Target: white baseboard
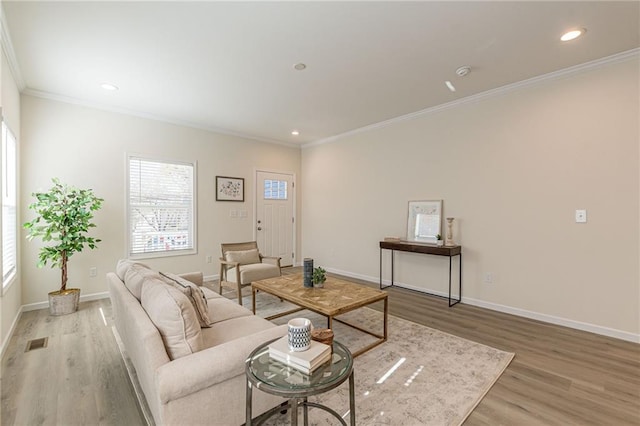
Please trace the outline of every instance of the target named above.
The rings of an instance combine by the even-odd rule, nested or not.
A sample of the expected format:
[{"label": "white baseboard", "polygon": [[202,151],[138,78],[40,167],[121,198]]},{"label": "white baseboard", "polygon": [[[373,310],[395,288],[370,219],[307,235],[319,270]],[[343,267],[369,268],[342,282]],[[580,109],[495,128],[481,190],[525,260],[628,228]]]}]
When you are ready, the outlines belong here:
[{"label": "white baseboard", "polygon": [[21,306],[18,310],[18,311],[5,338],[0,349],[0,359],[2,359],[6,350],[8,346],[8,344],[15,331],[15,329],[22,314],[23,310],[23,306]]},{"label": "white baseboard", "polygon": [[[80,302],[87,301],[97,300],[107,298],[109,298],[109,292],[99,292],[101,293],[96,293],[85,295],[81,294],[80,298]],[[28,304],[21,307],[22,312],[26,312],[40,309],[44,309],[49,307],[48,301],[39,302]]]},{"label": "white baseboard", "polygon": [[215,274],[215,275],[204,276],[203,279],[204,282],[210,282],[219,280],[219,274]]},{"label": "white baseboard", "polygon": [[[462,303],[480,307],[496,311],[553,324],[589,332],[635,343],[640,343],[640,334],[636,334],[624,331],[550,315],[480,300],[462,296]],[[379,283],[379,278],[368,276],[331,268],[326,268],[328,272],[362,280],[374,283]],[[395,282],[394,285],[400,287],[418,291],[424,291],[424,288],[414,286],[399,282]],[[448,297],[448,293],[430,290],[426,289],[430,292],[439,296]],[[383,280],[383,285],[390,285],[390,280]]]},{"label": "white baseboard", "polygon": [[470,298],[463,297],[463,302],[467,304],[514,315],[553,324],[589,332],[635,343],[640,343],[640,334],[636,334],[606,327],[554,316],[498,304]]}]

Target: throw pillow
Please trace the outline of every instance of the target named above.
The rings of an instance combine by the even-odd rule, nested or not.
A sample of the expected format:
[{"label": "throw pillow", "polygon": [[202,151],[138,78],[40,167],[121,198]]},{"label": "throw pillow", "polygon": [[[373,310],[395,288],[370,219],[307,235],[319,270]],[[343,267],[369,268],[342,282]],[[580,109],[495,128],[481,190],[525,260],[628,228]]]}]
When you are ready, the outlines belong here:
[{"label": "throw pillow", "polygon": [[195,310],[201,327],[211,327],[211,322],[208,313],[208,302],[202,289],[195,284],[173,273],[167,273],[159,272],[163,277],[165,282],[181,291],[191,302]]},{"label": "throw pillow", "polygon": [[125,281],[124,280],[126,273],[132,265],[137,264],[147,268],[148,269],[150,269],[149,266],[143,263],[134,261],[127,259],[120,259],[117,264],[116,269],[116,273],[118,277],[119,277],[121,281]]},{"label": "throw pillow", "polygon": [[225,253],[225,259],[230,262],[236,262],[242,264],[248,264],[261,263],[259,254],[258,249],[249,249],[251,250],[233,251],[229,251]]},{"label": "throw pillow", "polygon": [[169,358],[173,360],[203,350],[203,342],[202,335],[195,310],[191,303],[181,291],[165,283],[159,279],[150,279],[143,282],[141,304],[149,317],[160,333]]},{"label": "throw pillow", "polygon": [[157,279],[161,279],[160,275],[155,271],[150,269],[145,265],[137,263],[133,263],[128,269],[124,275],[124,283],[128,290],[139,300],[141,299],[142,286],[145,280],[154,278]]}]

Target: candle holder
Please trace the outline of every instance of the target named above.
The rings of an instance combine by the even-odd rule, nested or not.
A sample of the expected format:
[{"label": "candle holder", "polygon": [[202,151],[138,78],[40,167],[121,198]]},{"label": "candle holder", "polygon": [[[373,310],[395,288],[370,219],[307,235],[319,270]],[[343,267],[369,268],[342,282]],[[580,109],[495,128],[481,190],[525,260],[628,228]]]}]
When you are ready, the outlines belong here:
[{"label": "candle holder", "polygon": [[453,238],[453,224],[454,218],[452,217],[448,217],[450,218],[446,218],[447,222],[447,231],[445,243],[446,246],[454,246],[455,244]]}]

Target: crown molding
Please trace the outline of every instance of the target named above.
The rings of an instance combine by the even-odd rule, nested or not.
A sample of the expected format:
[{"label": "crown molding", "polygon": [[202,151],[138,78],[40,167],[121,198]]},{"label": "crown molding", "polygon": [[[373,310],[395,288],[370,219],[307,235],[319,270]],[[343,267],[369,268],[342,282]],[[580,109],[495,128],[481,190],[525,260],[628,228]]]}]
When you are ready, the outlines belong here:
[{"label": "crown molding", "polygon": [[20,92],[22,92],[25,88],[25,84],[17,60],[5,16],[4,10],[0,3],[0,40],[3,51],[7,59],[11,73]]},{"label": "crown molding", "polygon": [[197,123],[174,119],[154,114],[122,108],[110,106],[98,103],[81,100],[76,98],[44,91],[27,88],[22,91],[23,94],[39,98],[81,106],[104,111],[142,118],[210,132],[230,136],[236,137],[255,142],[267,143],[284,146],[290,148],[300,148],[300,145],[277,140],[233,131],[218,127],[202,125]]},{"label": "crown molding", "polygon": [[549,81],[555,80],[587,71],[609,65],[640,58],[640,48],[636,48],[631,50],[609,56],[542,75],[518,82],[503,86],[483,92],[446,103],[373,124],[309,143],[304,144],[300,147],[304,149],[315,146],[334,142],[347,137],[381,128],[387,127],[404,121],[436,113],[441,111],[476,102],[489,98],[503,95],[520,89],[537,85]]}]

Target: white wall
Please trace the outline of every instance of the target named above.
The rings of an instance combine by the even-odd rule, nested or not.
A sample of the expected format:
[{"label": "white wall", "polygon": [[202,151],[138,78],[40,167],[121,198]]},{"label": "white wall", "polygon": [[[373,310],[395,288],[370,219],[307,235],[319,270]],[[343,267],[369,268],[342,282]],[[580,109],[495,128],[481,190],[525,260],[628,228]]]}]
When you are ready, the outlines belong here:
[{"label": "white wall", "polygon": [[[306,147],[302,150],[303,189],[303,257],[313,257],[319,265],[378,281],[378,242],[386,236],[406,236],[407,201],[414,200],[444,199],[444,217],[455,217],[455,239],[464,249],[463,298],[469,302],[554,321],[638,341],[640,332],[639,223],[639,64],[637,56],[623,63],[609,64],[447,109],[342,138],[332,143]],[[411,286],[445,292],[448,263],[446,258],[398,253],[396,280]],[[588,224],[575,224],[574,209],[588,209]],[[482,284],[486,272],[494,274],[494,284]]]},{"label": "white wall", "polygon": [[[22,192],[23,222],[32,218],[32,212],[26,209],[32,192],[50,188],[52,177],[58,177],[65,183],[84,188],[92,188],[97,195],[105,199],[104,207],[96,215],[97,227],[92,234],[102,239],[98,249],[74,255],[69,264],[69,286],[81,287],[83,296],[107,291],[104,274],[114,270],[117,260],[126,256],[125,225],[125,177],[126,153],[147,154],[185,161],[197,160],[198,180],[198,254],[144,261],[161,270],[177,272],[200,271],[209,276],[218,274],[217,260],[220,255],[220,243],[253,239],[254,174],[256,168],[292,172],[300,176],[300,149],[251,141],[171,124],[23,95],[22,100]],[[48,292],[58,288],[60,279],[58,270],[35,268],[37,253],[41,243],[34,241],[22,245],[23,305],[45,301]],[[245,203],[215,202],[215,175],[245,177]],[[248,210],[248,218],[229,218],[231,208]],[[98,278],[89,278],[89,267],[98,267]],[[213,255],[214,263],[205,263],[206,255]]]},{"label": "white wall", "polygon": [[[2,51],[0,74],[1,80],[0,93],[0,105],[2,112],[2,116],[14,134],[18,142],[18,157],[20,154],[21,139],[20,128],[21,124],[20,115],[20,95],[15,81],[13,77],[3,48]],[[21,276],[19,268],[14,281],[2,294],[0,301],[0,348],[4,348],[12,326],[18,315],[21,305],[21,297],[22,293],[21,282]],[[18,266],[20,263],[20,257],[18,252]]]}]

